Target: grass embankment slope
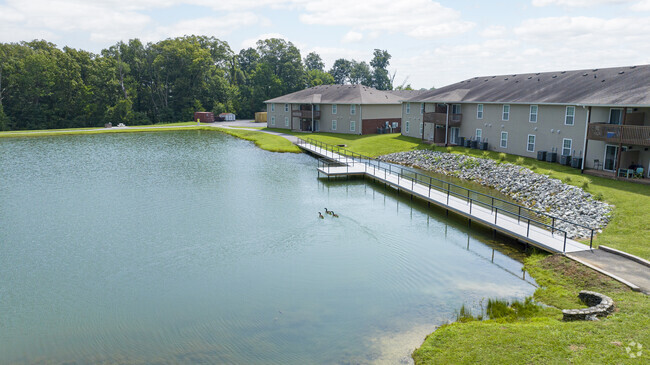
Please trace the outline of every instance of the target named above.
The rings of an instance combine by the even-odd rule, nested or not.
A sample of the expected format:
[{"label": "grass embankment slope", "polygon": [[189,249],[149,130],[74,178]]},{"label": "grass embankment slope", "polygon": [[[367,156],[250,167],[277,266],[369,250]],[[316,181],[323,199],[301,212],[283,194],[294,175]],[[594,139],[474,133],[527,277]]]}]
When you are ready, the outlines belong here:
[{"label": "grass embankment slope", "polygon": [[178,130],[180,126],[184,129],[204,130],[213,129],[205,125],[197,125],[196,122],[180,122],[178,123],[165,123],[161,124],[145,125],[122,127],[105,128],[101,127],[73,128],[61,129],[37,130],[25,130],[0,132],[0,138],[35,137],[62,135],[76,135],[89,134],[112,133],[130,133],[147,131],[163,131]]},{"label": "grass embankment slope", "polygon": [[[475,363],[508,364],[547,364],[570,363],[588,364],[641,363],[640,359],[631,359],[625,348],[633,341],[647,346],[650,342],[650,301],[646,295],[633,292],[623,285],[560,255],[534,255],[526,259],[526,268],[541,286],[534,294],[535,299],[551,306],[523,318],[510,318],[480,321],[457,322],[443,326],[427,337],[422,346],[412,354],[416,364]],[[563,322],[560,309],[581,308],[586,307],[576,298],[579,290],[593,290],[609,296],[616,302],[617,311],[605,319],[592,322],[588,321]],[[647,348],[641,358],[648,358]]]},{"label": "grass embankment slope", "polygon": [[259,147],[265,150],[276,152],[283,152],[298,153],[302,151],[299,148],[287,139],[283,137],[261,132],[256,130],[248,130],[240,128],[236,129],[217,128],[218,131],[240,138],[254,142]]}]

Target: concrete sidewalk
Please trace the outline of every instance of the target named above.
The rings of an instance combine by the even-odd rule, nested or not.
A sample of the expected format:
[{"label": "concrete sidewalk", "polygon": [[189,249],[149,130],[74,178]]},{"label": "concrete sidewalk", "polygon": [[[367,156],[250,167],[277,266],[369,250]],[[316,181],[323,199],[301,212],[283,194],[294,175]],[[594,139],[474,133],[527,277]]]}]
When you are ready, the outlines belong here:
[{"label": "concrete sidewalk", "polygon": [[650,295],[650,267],[620,255],[599,249],[568,253],[568,257],[593,268],[624,283],[634,289]]}]

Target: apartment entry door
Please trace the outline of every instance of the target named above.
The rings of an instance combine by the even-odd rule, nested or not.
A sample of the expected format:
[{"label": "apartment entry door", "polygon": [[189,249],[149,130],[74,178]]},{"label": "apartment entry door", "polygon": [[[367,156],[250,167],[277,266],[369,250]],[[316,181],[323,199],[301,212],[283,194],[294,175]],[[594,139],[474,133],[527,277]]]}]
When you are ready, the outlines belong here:
[{"label": "apartment entry door", "polygon": [[618,147],[616,146],[610,145],[606,145],[605,153],[603,170],[611,171],[615,171],[616,167],[616,160],[618,152]]}]

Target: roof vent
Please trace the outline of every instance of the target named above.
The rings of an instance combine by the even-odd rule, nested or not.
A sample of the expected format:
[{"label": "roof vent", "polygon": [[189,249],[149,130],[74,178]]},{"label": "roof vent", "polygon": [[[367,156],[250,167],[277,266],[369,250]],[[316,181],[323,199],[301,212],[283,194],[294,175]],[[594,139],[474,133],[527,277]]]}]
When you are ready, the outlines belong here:
[{"label": "roof vent", "polygon": [[535,75],[540,75],[540,73],[536,73]]},{"label": "roof vent", "polygon": [[605,79],[604,79],[602,80],[601,81],[601,82],[605,82]]},{"label": "roof vent", "polygon": [[516,77],[518,75],[514,74],[513,73],[512,77]]},{"label": "roof vent", "polygon": [[634,69],[638,66],[631,66],[630,69]]},{"label": "roof vent", "polygon": [[557,78],[557,75],[553,75],[552,78]]},{"label": "roof vent", "polygon": [[532,76],[529,76],[528,79],[532,79]]},{"label": "roof vent", "polygon": [[489,79],[485,79],[484,82],[487,82],[488,80]]},{"label": "roof vent", "polygon": [[504,78],[505,81],[509,80],[507,79],[509,78]]},{"label": "roof vent", "polygon": [[595,72],[599,70],[598,69],[594,69],[591,71]]},{"label": "roof vent", "polygon": [[588,73],[585,73],[581,76],[585,77],[583,76],[588,76]]},{"label": "roof vent", "polygon": [[493,80],[496,76],[492,76]]},{"label": "roof vent", "polygon": [[624,74],[624,71],[621,71],[617,74]]},{"label": "roof vent", "polygon": [[478,79],[478,77],[473,78],[476,79]]},{"label": "roof vent", "polygon": [[565,71],[561,71],[561,74],[565,74],[567,72]]},{"label": "roof vent", "polygon": [[516,80],[515,83],[518,83],[519,81],[520,80]]},{"label": "roof vent", "polygon": [[597,78],[597,76],[598,75],[594,74],[594,78]]}]

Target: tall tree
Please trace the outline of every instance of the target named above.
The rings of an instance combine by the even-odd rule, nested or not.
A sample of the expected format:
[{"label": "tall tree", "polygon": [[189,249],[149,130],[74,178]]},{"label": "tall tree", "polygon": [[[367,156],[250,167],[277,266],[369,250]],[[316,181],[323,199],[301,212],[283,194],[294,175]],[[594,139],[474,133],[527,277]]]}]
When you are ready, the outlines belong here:
[{"label": "tall tree", "polygon": [[333,65],[329,72],[333,76],[335,84],[344,84],[348,82],[350,76],[352,64],[350,61],[341,58],[336,60]]},{"label": "tall tree", "polygon": [[313,52],[311,52],[305,57],[304,62],[306,70],[307,71],[314,71],[312,70],[324,71],[324,64],[321,58],[317,53]]},{"label": "tall tree", "polygon": [[373,86],[373,74],[367,62],[357,62],[353,60],[351,62],[351,66],[349,78],[351,84],[359,84],[369,86]]},{"label": "tall tree", "polygon": [[388,73],[387,68],[390,64],[389,59],[390,61],[391,55],[385,50],[375,49],[373,60],[369,63],[373,68],[373,84],[372,86],[379,90],[392,90],[392,82]]}]

